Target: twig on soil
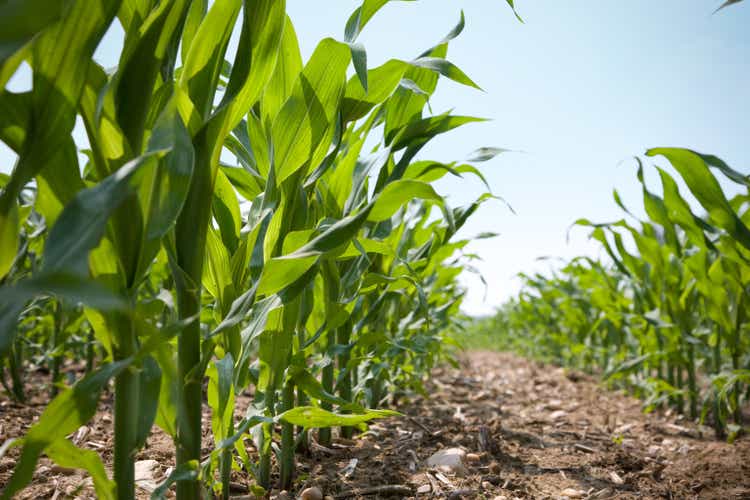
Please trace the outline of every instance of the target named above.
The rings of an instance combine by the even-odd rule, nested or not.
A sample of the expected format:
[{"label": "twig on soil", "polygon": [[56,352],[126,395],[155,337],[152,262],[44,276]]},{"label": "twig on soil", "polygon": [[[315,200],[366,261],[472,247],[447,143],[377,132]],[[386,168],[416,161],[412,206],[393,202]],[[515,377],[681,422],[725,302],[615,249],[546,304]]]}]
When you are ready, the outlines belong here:
[{"label": "twig on soil", "polygon": [[319,451],[326,454],[331,455],[337,455],[341,453],[341,451],[332,449],[319,444],[313,440],[311,440],[310,444],[312,449],[315,451]]},{"label": "twig on soil", "polygon": [[429,480],[432,490],[433,494],[442,494],[442,489],[439,484],[433,477],[429,472],[424,476]]},{"label": "twig on soil", "polygon": [[469,489],[460,489],[454,491],[449,494],[447,498],[450,500],[456,499],[460,499],[466,497],[474,495],[476,493],[475,490]]},{"label": "twig on soil", "polygon": [[428,428],[418,420],[416,418],[407,415],[407,419],[419,427],[425,432],[429,435],[432,436],[434,435],[433,431]]},{"label": "twig on soil", "polygon": [[334,498],[339,499],[361,496],[376,495],[413,495],[414,493],[413,489],[405,485],[382,485],[384,486],[379,486],[364,488],[358,488],[347,490],[336,495]]},{"label": "twig on soil", "polygon": [[451,481],[444,475],[438,471],[430,471],[428,472],[441,482],[447,486],[451,488],[455,488],[455,487]]},{"label": "twig on soil", "polygon": [[580,443],[575,443],[573,447],[577,450],[587,453],[595,453],[596,450],[593,449]]}]

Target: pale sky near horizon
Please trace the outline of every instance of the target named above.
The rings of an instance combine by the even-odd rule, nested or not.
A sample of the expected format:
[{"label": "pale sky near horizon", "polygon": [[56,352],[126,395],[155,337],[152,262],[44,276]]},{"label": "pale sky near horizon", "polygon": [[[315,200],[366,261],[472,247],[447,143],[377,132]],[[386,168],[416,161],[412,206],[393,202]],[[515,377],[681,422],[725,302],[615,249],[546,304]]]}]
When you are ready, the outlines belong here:
[{"label": "pale sky near horizon", "polygon": [[[502,234],[498,238],[472,242],[467,250],[484,259],[475,263],[488,283],[486,301],[482,282],[468,274],[461,278],[468,288],[463,310],[471,314],[487,314],[518,290],[517,273],[549,269],[550,261],[537,261],[539,256],[570,257],[582,254],[599,255],[599,246],[587,240],[586,229],[575,229],[566,243],[567,228],[580,216],[603,222],[623,217],[611,198],[616,187],[629,207],[641,213],[641,195],[631,158],[654,146],[680,146],[718,155],[740,172],[750,173],[750,2],[744,2],[713,15],[719,0],[600,0],[516,0],[517,10],[526,23],[519,23],[503,0],[425,0],[387,4],[366,27],[359,40],[366,46],[370,68],[392,58],[411,59],[441,39],[456,23],[463,8],[467,28],[450,46],[448,56],[485,90],[481,92],[443,80],[431,102],[435,114],[451,109],[456,114],[482,116],[492,121],[469,125],[441,137],[425,150],[421,158],[445,161],[462,160],[478,147],[496,146],[525,152],[504,154],[480,166],[495,193],[508,200],[518,215],[513,215],[500,203],[487,202],[460,233],[465,238],[488,230]],[[286,1],[306,59],[323,36],[342,39],[346,20],[360,0]],[[449,179],[436,185],[454,206],[468,204],[484,191],[478,181]],[[118,44],[107,38],[96,53],[105,66],[115,65]],[[12,168],[13,157],[0,143],[0,172]],[[653,191],[660,191],[653,175],[647,175]]]}]

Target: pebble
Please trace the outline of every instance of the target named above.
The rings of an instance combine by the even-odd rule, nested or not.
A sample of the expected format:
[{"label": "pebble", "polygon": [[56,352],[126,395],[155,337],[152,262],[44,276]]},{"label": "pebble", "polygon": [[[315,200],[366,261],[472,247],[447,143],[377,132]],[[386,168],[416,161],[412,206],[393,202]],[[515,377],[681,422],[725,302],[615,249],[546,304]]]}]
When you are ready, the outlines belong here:
[{"label": "pebble", "polygon": [[586,492],[581,490],[577,490],[573,488],[567,488],[563,490],[562,489],[561,496],[569,498],[582,498],[586,496]]},{"label": "pebble", "polygon": [[625,482],[622,477],[621,477],[614,471],[609,472],[609,477],[612,482],[617,485],[623,485]]},{"label": "pebble", "polygon": [[466,452],[460,448],[446,448],[435,453],[427,459],[427,467],[434,467],[444,472],[461,476],[466,474],[467,470],[463,462],[466,456]]},{"label": "pebble", "polygon": [[301,500],[323,500],[323,496],[322,492],[319,488],[315,487],[311,487],[302,491],[300,496]]},{"label": "pebble", "polygon": [[563,410],[559,410],[552,412],[550,415],[550,419],[553,420],[559,420],[567,416],[567,412]]},{"label": "pebble", "polygon": [[592,495],[592,498],[603,498],[601,499],[608,498],[614,496],[614,491],[610,488],[606,488],[597,492]]},{"label": "pebble", "polygon": [[64,467],[59,465],[56,465],[52,466],[51,471],[54,473],[68,475],[75,473],[75,469],[74,468]]},{"label": "pebble", "polygon": [[426,494],[431,492],[431,485],[429,484],[425,484],[420,486],[417,488],[417,494]]}]

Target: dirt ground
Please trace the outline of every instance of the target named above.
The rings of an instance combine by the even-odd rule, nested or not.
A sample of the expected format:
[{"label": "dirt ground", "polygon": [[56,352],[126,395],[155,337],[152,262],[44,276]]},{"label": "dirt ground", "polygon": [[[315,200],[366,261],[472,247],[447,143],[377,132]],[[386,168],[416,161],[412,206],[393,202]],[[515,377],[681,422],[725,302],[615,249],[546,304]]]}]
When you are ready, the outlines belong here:
[{"label": "dirt ground", "polygon": [[[411,498],[544,499],[583,498],[750,499],[750,438],[741,438],[732,445],[716,441],[711,430],[669,413],[642,414],[640,401],[605,389],[592,378],[501,353],[474,352],[463,355],[460,369],[441,367],[434,372],[427,386],[429,396],[403,400],[397,408],[406,416],[376,423],[365,433],[352,440],[338,438],[330,449],[313,444],[310,455],[298,457],[298,474],[292,496],[313,485],[332,498]],[[59,468],[42,458],[31,485],[17,498],[94,498],[90,483],[80,471]],[[156,429],[138,458],[151,466],[140,483],[139,497],[148,498],[148,489],[164,477],[173,461],[172,440]],[[0,441],[21,435],[43,410],[46,398],[37,393],[25,407],[6,400],[0,401]],[[92,422],[70,437],[77,445],[101,452],[107,465],[111,464],[111,423],[108,399]],[[427,459],[438,451],[459,448],[463,463],[449,470],[426,466]],[[0,488],[9,480],[18,452],[13,450],[0,460]],[[248,498],[250,478],[236,475],[232,482],[237,498]],[[210,450],[211,438],[205,435],[205,451]]]}]

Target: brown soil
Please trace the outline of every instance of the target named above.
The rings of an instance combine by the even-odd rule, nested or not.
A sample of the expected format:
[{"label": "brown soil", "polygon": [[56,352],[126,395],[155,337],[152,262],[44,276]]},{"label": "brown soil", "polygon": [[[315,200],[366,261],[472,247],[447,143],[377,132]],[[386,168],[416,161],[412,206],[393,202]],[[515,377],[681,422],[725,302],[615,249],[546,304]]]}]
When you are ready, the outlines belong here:
[{"label": "brown soil", "polygon": [[[310,457],[300,456],[294,494],[313,485],[335,498],[449,498],[526,499],[589,498],[750,499],[750,438],[741,438],[732,445],[714,440],[711,431],[670,413],[642,414],[640,401],[603,388],[592,378],[504,354],[476,352],[463,356],[460,369],[437,368],[427,386],[429,396],[403,400],[396,408],[407,416],[373,424],[368,431],[352,440],[337,439],[331,449],[313,445]],[[44,458],[40,461],[33,482],[18,498],[94,498],[90,484],[79,471],[57,468]],[[40,391],[27,406],[0,401],[0,440],[22,435],[43,410],[46,399]],[[111,462],[111,422],[108,412],[112,401],[105,401],[93,421],[70,438],[80,446],[99,451],[108,466]],[[440,449],[457,447],[466,451],[466,472],[461,476],[427,468],[425,460]],[[159,430],[155,430],[138,460],[154,459],[160,463],[161,479],[174,458],[171,440]],[[12,450],[0,460],[0,488],[9,480],[18,451]],[[233,479],[237,495],[247,495],[249,478],[237,474]],[[205,451],[210,450],[211,438],[205,435]],[[139,489],[139,497],[148,498],[148,492]]]}]

